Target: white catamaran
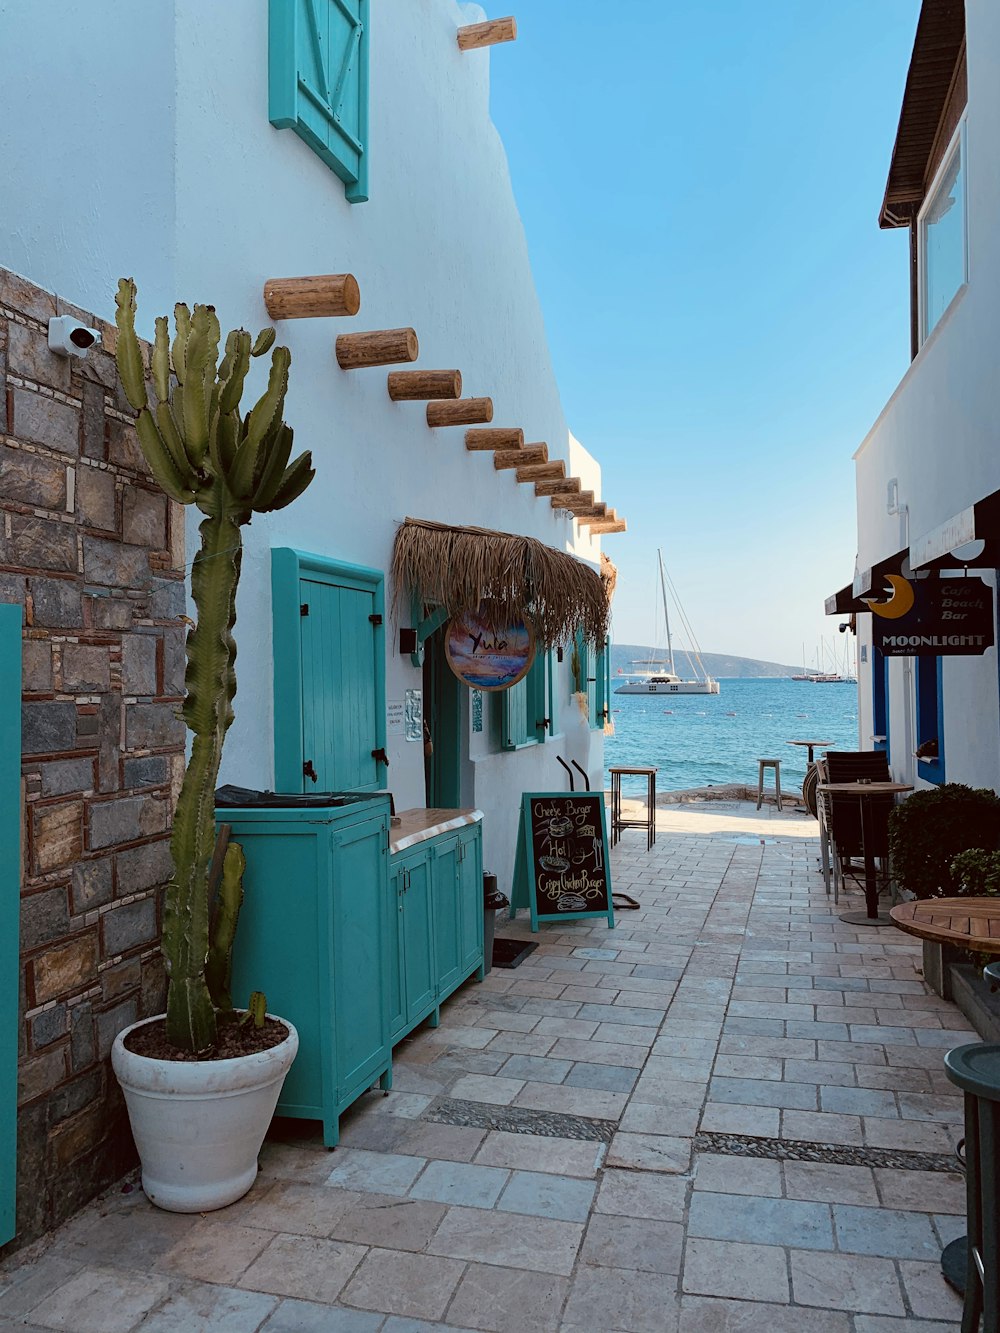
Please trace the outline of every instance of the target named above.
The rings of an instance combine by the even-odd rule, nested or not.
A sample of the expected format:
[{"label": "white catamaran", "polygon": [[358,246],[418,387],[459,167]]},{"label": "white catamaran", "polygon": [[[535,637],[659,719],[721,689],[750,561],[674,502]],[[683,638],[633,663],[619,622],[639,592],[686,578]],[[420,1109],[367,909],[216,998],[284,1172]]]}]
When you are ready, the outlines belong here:
[{"label": "white catamaran", "polygon": [[703,666],[698,645],[672,582],[671,589],[681,622],[691,644],[691,651],[684,650],[694,677],[684,680],[676,673],[667,598],[667,580],[662,559],[662,552],[658,549],[659,576],[666,630],[667,656],[665,660],[632,661],[631,666],[636,669],[630,674],[641,679],[630,679],[616,688],[615,694],[645,695],[720,694],[719,682],[711,677]]}]

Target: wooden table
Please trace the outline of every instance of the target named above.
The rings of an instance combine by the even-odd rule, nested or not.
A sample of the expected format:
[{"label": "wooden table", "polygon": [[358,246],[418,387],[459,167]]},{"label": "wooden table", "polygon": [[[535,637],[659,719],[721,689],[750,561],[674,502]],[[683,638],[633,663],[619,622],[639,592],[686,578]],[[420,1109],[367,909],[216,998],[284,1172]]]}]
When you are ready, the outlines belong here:
[{"label": "wooden table", "polygon": [[853,912],[841,914],[840,919],[846,923],[855,925],[886,926],[894,923],[888,914],[879,914],[874,854],[871,850],[871,798],[913,791],[913,785],[880,781],[856,781],[837,783],[820,783],[817,790],[835,796],[853,796],[859,799],[861,819],[861,829],[865,868],[866,912]]},{"label": "wooden table", "polygon": [[972,949],[984,953],[1000,954],[1000,897],[969,896],[921,900],[898,904],[889,914],[894,924],[904,931],[921,939]]},{"label": "wooden table", "polygon": [[834,742],[823,740],[805,740],[795,739],[786,741],[786,744],[802,747],[807,747],[807,770],[802,787],[802,798],[807,811],[817,818],[815,765],[814,758],[814,748],[819,747],[823,748],[832,746]]},{"label": "wooden table", "polygon": [[823,740],[802,740],[796,739],[786,741],[786,744],[797,746],[803,746],[807,747],[807,760],[809,765],[814,764],[814,748],[818,747],[822,748],[831,746],[834,742]]},{"label": "wooden table", "polygon": [[[619,766],[611,765],[609,769],[611,784],[611,844],[615,846],[624,828],[644,828],[647,832],[647,849],[651,848],[655,842],[656,800],[656,774],[658,770],[656,766]],[[647,784],[647,803],[646,818],[641,820],[631,820],[623,818],[621,808],[621,775],[645,777]]]}]

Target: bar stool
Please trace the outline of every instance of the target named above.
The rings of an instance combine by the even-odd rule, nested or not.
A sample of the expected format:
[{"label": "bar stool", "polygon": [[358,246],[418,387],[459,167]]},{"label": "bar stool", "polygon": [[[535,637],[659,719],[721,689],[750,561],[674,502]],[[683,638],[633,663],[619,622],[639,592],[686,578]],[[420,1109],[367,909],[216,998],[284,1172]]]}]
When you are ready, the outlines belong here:
[{"label": "bar stool", "polygon": [[[655,844],[656,828],[656,778],[657,768],[650,766],[609,766],[611,782],[611,837],[612,847],[616,844],[623,828],[644,828],[647,832],[647,851]],[[645,777],[647,782],[647,805],[644,819],[626,819],[622,817],[621,806],[621,775]]]},{"label": "bar stool", "polygon": [[764,799],[764,779],[765,769],[770,768],[774,769],[776,803],[778,811],[782,811],[782,797],[780,783],[780,760],[772,758],[761,758],[757,761],[759,766],[758,785],[758,791],[756,809],[760,809]]}]

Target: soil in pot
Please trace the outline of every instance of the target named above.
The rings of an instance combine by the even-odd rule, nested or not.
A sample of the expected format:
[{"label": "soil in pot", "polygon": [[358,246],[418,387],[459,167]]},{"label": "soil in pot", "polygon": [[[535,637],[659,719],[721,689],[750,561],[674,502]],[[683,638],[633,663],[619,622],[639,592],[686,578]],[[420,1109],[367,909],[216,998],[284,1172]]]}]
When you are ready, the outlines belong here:
[{"label": "soil in pot", "polygon": [[140,1026],[125,1038],[124,1045],[130,1052],[152,1059],[185,1062],[196,1062],[233,1059],[261,1052],[281,1044],[290,1035],[286,1024],[271,1018],[266,1018],[263,1027],[258,1029],[252,1023],[220,1022],[217,1042],[210,1050],[197,1054],[184,1051],[170,1044],[166,1037],[166,1025],[163,1019]]}]

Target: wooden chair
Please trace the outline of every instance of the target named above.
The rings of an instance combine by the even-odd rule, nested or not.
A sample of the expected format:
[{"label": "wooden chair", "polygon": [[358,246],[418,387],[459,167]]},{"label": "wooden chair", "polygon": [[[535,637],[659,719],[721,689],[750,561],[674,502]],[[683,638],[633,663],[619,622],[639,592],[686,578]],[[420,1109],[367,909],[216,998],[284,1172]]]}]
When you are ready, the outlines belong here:
[{"label": "wooden chair", "polygon": [[[832,850],[835,901],[846,874],[851,872],[852,860],[864,854],[860,802],[854,797],[820,793],[825,799],[825,821]],[[824,761],[827,776],[820,780],[829,782],[890,781],[891,775],[885,751],[845,751],[827,750]],[[874,840],[872,853],[882,864],[883,876],[888,857],[888,819],[894,804],[892,795],[873,799],[870,822],[871,833]]]}]

